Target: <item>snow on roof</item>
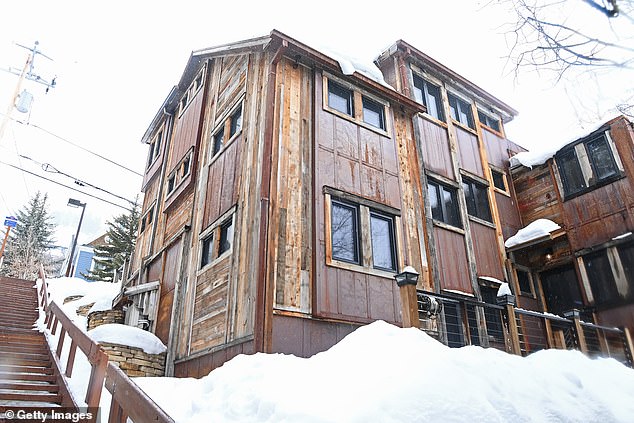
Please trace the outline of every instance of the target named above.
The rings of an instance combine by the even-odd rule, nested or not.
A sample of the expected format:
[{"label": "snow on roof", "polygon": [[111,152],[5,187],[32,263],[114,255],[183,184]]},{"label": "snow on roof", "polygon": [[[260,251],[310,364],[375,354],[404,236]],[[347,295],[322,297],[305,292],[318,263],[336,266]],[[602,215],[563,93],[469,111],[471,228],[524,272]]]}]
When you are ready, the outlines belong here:
[{"label": "snow on roof", "polygon": [[145,352],[149,354],[159,354],[166,351],[166,347],[159,338],[152,333],[136,327],[119,324],[105,324],[88,331],[88,335],[97,343],[104,342],[140,348]]},{"label": "snow on roof", "polygon": [[478,279],[486,280],[489,281],[501,284],[505,283],[505,282],[498,279],[494,277],[486,276],[478,276]]},{"label": "snow on roof", "polygon": [[382,73],[373,61],[369,59],[363,59],[344,54],[329,47],[325,46],[320,46],[315,49],[337,61],[342,71],[346,75],[352,75],[356,72],[369,78],[394,91],[394,88],[385,81]]},{"label": "snow on roof", "polygon": [[505,243],[505,248],[511,248],[517,245],[547,236],[552,232],[561,228],[557,223],[547,219],[538,219],[519,231],[513,236],[507,239]]},{"label": "snow on roof", "polygon": [[631,236],[632,236],[632,232],[629,232],[622,234],[611,239],[614,240],[619,240],[627,238]]},{"label": "snow on roof", "polygon": [[134,378],[135,382],[176,421],[189,423],[214,421],[235,422],[401,422],[450,421],[454,422],[515,421],[531,422],[552,421],[580,422],[593,421],[629,422],[633,414],[634,371],[611,359],[590,359],[578,351],[542,350],[524,358],[489,348],[473,347],[449,348],[417,329],[404,329],[379,321],[357,329],[329,350],[307,359],[281,354],[239,355],[201,379],[155,378]]}]

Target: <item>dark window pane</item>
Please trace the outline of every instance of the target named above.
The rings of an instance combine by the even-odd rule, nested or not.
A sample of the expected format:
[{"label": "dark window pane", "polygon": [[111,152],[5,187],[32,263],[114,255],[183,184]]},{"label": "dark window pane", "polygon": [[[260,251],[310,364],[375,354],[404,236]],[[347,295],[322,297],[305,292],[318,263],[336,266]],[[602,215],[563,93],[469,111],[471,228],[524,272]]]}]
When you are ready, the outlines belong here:
[{"label": "dark window pane", "polygon": [[393,220],[390,218],[378,215],[373,213],[371,216],[371,232],[373,259],[373,264],[375,268],[390,270],[395,270],[395,254]]},{"label": "dark window pane", "polygon": [[475,196],[473,189],[474,188],[473,184],[469,182],[465,179],[463,179],[462,186],[464,191],[467,209],[468,214],[472,216],[477,216]]},{"label": "dark window pane", "polygon": [[491,169],[491,173],[494,186],[499,189],[505,191],[506,191],[506,187],[504,181],[504,174],[495,170]]},{"label": "dark window pane", "polygon": [[541,273],[541,277],[542,285],[547,306],[549,312],[563,316],[564,312],[574,309],[583,309],[583,304],[575,270],[572,265],[566,265],[553,270]]},{"label": "dark window pane", "polygon": [[477,212],[476,216],[491,223],[492,219],[488,198],[488,188],[483,185],[474,183],[474,188],[476,208]]},{"label": "dark window pane", "polygon": [[473,129],[474,125],[471,107],[468,103],[452,95],[448,96],[451,114],[453,119]]},{"label": "dark window pane", "polygon": [[500,128],[499,119],[491,117],[492,116],[487,115],[480,111],[478,111],[478,115],[481,123],[486,126],[496,131],[500,131]]},{"label": "dark window pane", "polygon": [[449,347],[461,347],[465,345],[464,340],[462,324],[460,304],[446,301],[443,301],[443,311],[445,319],[445,325],[448,344]]},{"label": "dark window pane", "polygon": [[381,129],[385,129],[384,106],[365,97],[363,97],[363,116],[364,122],[374,126]]},{"label": "dark window pane", "polygon": [[614,277],[607,254],[606,249],[599,252],[584,256],[583,259],[595,302],[595,305],[601,305],[607,303],[613,303],[621,299],[615,283]]},{"label": "dark window pane", "polygon": [[190,170],[191,161],[189,157],[188,157],[184,160],[182,168],[182,176],[185,176],[189,174]]},{"label": "dark window pane", "polygon": [[455,190],[444,187],[441,187],[442,191],[443,213],[445,217],[445,223],[458,227],[462,227],[460,222],[460,218],[458,212],[458,205]]},{"label": "dark window pane", "polygon": [[213,244],[213,234],[203,240],[202,247],[201,264],[200,266],[201,268],[208,264],[212,262]]},{"label": "dark window pane", "polygon": [[218,252],[218,256],[230,249],[232,244],[233,238],[233,222],[231,218],[230,220],[225,223],[221,225]]},{"label": "dark window pane", "polygon": [[175,187],[175,175],[172,175],[168,180],[167,192],[169,193],[173,191]]},{"label": "dark window pane", "polygon": [[358,244],[357,219],[357,208],[340,203],[333,202],[331,214],[331,226],[332,258],[355,263],[359,263]]},{"label": "dark window pane", "polygon": [[622,245],[617,248],[619,255],[624,271],[625,276],[628,283],[628,291],[626,295],[627,299],[634,299],[634,243],[627,243],[629,244]]},{"label": "dark window pane", "polygon": [[521,270],[517,270],[518,285],[519,283],[520,292],[532,295],[533,292],[532,289],[530,276],[528,272]]},{"label": "dark window pane", "polygon": [[556,159],[561,176],[565,195],[570,195],[579,192],[587,187],[574,149],[571,149],[558,155]]},{"label": "dark window pane", "polygon": [[223,128],[213,136],[213,140],[214,144],[213,149],[213,155],[217,154],[222,148],[224,141],[224,128]]},{"label": "dark window pane", "polygon": [[465,308],[467,313],[467,322],[469,329],[470,345],[480,346],[481,345],[478,326],[477,317],[476,315],[477,311],[475,306],[471,304],[465,304]]},{"label": "dark window pane", "polygon": [[352,91],[332,81],[328,81],[328,105],[329,107],[351,116],[353,108],[352,105]]},{"label": "dark window pane", "polygon": [[596,178],[599,181],[617,174],[617,168],[611,150],[605,137],[602,136],[586,144],[588,152]]},{"label": "dark window pane", "polygon": [[440,92],[440,88],[429,83],[425,81],[425,89],[426,105],[428,110],[428,114],[440,120],[444,120],[444,115],[442,112],[442,105]]},{"label": "dark window pane", "polygon": [[230,128],[230,137],[231,137],[240,131],[242,126],[242,109],[238,108],[231,117]]},{"label": "dark window pane", "polygon": [[415,75],[413,79],[414,87],[414,97],[416,101],[425,105],[426,107],[426,101],[424,97],[424,82],[422,79]]}]

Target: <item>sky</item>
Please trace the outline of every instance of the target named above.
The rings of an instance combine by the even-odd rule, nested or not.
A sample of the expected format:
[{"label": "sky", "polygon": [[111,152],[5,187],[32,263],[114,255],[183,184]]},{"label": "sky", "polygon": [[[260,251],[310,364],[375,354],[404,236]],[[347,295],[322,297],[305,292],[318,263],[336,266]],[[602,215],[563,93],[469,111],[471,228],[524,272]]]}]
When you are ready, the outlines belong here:
[{"label": "sky", "polygon": [[[630,422],[634,411],[634,371],[611,358],[590,359],[578,351],[544,350],[522,357],[474,346],[449,348],[416,328],[403,329],[380,320],[359,328],[330,349],[306,359],[284,354],[239,355],[200,379],[159,377],[132,379],[177,422],[189,423],[200,422],[272,423],[277,422],[333,423],[380,422],[393,423],[442,422]],[[48,279],[53,300],[60,304],[65,296],[83,294],[85,298],[62,305],[64,311],[85,329],[86,318],[75,314],[76,307],[96,300],[98,305],[117,294],[110,283],[89,283],[76,278]],[[151,354],[166,349],[153,334],[137,328],[107,324],[87,332],[91,339],[139,347]],[[69,385],[73,396],[82,404],[90,373],[84,354],[78,351]],[[105,388],[101,399],[102,421],[107,421],[110,396]],[[71,343],[65,341],[60,361],[64,372]],[[48,337],[52,349],[57,349],[58,335]],[[38,326],[45,331],[42,314]]]},{"label": "sky", "polygon": [[[177,83],[192,50],[267,34],[274,28],[311,46],[328,46],[344,55],[370,60],[395,41],[401,38],[480,86],[519,111],[519,116],[506,126],[508,138],[531,150],[572,137],[612,113],[613,105],[632,89],[623,82],[633,80],[626,72],[578,73],[557,83],[552,75],[526,70],[516,75],[508,58],[510,42],[507,26],[515,17],[497,0],[456,0],[441,2],[411,2],[395,0],[384,6],[369,2],[325,0],[308,4],[286,1],[207,2],[188,0],[176,2],[138,0],[126,1],[33,0],[5,2],[0,9],[0,68],[22,68],[28,52],[14,43],[30,46],[39,40],[39,49],[54,61],[37,56],[34,71],[46,80],[56,76],[57,86],[46,94],[43,86],[31,82],[23,84],[35,97],[30,114],[12,113],[12,117],[24,123],[11,120],[0,143],[0,160],[123,206],[129,205],[106,191],[133,201],[139,194],[143,178],[81,149],[89,150],[142,174],[148,149],[139,140],[173,85]],[[48,193],[50,210],[58,226],[57,244],[68,246],[77,227],[81,210],[66,205],[70,197],[88,204],[78,243],[88,242],[105,232],[105,223],[126,210],[0,164],[0,217],[15,214],[37,190]],[[4,114],[19,78],[0,70],[0,113]],[[579,0],[568,0],[575,5],[576,24],[596,28],[599,17]],[[46,163],[68,176],[41,170]],[[78,187],[76,179],[100,188]]]}]

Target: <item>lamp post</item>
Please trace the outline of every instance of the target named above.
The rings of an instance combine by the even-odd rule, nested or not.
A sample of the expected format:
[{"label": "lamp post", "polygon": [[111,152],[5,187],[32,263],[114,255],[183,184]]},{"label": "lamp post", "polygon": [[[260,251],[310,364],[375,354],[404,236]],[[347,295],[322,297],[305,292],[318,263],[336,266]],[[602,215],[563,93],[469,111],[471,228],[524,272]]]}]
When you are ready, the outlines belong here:
[{"label": "lamp post", "polygon": [[420,328],[416,287],[419,275],[417,271],[411,266],[406,266],[401,273],[395,275],[394,277],[400,292],[403,323],[403,328],[412,327]]},{"label": "lamp post", "polygon": [[74,253],[76,246],[82,223],[85,210],[86,203],[82,203],[78,200],[70,198],[68,201],[67,205],[71,207],[81,207],[82,211],[77,229],[70,252],[69,261],[66,272],[66,277],[69,277],[71,273],[73,262]]}]

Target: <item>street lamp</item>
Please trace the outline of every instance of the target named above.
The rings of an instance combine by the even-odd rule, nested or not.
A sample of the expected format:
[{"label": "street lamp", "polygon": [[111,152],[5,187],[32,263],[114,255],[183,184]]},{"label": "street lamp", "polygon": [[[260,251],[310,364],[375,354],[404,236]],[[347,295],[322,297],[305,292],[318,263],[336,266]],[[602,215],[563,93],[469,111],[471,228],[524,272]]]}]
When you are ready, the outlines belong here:
[{"label": "street lamp", "polygon": [[412,285],[416,286],[418,279],[419,275],[417,271],[411,266],[406,266],[401,273],[395,275],[394,277],[398,286],[400,287],[406,285]]},{"label": "street lamp", "polygon": [[82,223],[85,210],[86,203],[82,203],[78,200],[70,198],[68,201],[67,205],[71,207],[81,207],[82,211],[77,229],[70,253],[68,266],[66,272],[66,277],[69,277],[71,273],[74,253],[76,246]]}]

